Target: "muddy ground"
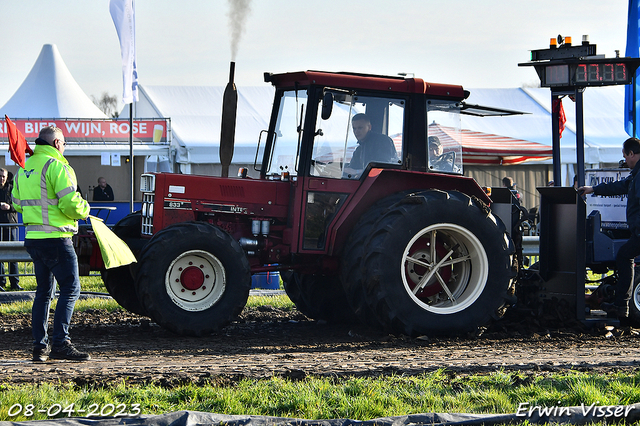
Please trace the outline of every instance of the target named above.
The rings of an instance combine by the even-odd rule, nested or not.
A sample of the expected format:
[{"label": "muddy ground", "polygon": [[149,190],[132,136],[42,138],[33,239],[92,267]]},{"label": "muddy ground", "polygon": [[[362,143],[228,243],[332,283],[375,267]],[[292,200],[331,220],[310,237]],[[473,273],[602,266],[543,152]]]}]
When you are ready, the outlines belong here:
[{"label": "muddy ground", "polygon": [[345,376],[375,376],[391,374],[417,374],[444,368],[457,375],[492,372],[500,370],[524,373],[525,377],[570,369],[595,372],[636,371],[640,366],[640,333],[636,329],[625,327],[586,329],[578,324],[568,325],[559,330],[557,321],[545,325],[534,319],[514,316],[491,326],[480,335],[442,338],[391,336],[357,326],[329,325],[310,320],[296,311],[286,311],[265,306],[245,310],[238,319],[220,333],[204,338],[179,337],[159,327],[148,319],[122,311],[110,313],[104,311],[76,312],[73,320],[72,339],[79,348],[90,352],[93,360],[86,362],[51,361],[43,363],[31,363],[30,315],[0,315],[0,383],[71,382],[96,385],[125,381],[129,383],[154,383],[169,387],[187,383],[223,383],[244,378],[263,378],[273,376],[300,378],[310,375],[338,377]]}]

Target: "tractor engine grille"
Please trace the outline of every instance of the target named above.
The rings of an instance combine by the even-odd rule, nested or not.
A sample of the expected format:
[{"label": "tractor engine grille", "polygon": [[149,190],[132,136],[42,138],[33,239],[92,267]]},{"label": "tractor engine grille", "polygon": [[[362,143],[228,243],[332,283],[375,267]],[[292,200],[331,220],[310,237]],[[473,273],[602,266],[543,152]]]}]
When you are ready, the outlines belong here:
[{"label": "tractor engine grille", "polygon": [[244,187],[240,186],[228,185],[220,185],[220,191],[222,196],[226,197],[245,198]]},{"label": "tractor engine grille", "polygon": [[146,235],[153,235],[153,210],[155,194],[153,193],[143,193],[142,208],[142,213],[141,211],[142,219],[141,234]]}]

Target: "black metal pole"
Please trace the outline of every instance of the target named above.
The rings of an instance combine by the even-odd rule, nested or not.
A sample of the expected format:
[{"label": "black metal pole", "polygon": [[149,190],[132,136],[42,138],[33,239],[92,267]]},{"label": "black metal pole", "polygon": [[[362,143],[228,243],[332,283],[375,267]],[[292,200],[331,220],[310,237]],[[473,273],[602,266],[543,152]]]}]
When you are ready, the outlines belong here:
[{"label": "black metal pole", "polygon": [[130,162],[131,182],[130,201],[130,214],[134,211],[134,169],[133,146],[133,100],[130,104],[130,109],[129,113],[130,117],[129,120],[130,130],[129,134]]},{"label": "black metal pole", "polygon": [[[582,197],[578,196],[576,192],[575,198],[576,202],[576,262],[575,266],[576,276],[576,295],[578,295],[576,302],[576,314],[578,320],[585,320],[585,298],[580,296],[584,294],[585,290],[586,249],[586,204]],[[576,151],[578,188],[585,185],[584,132],[583,101],[584,88],[576,87],[575,92],[576,132]]]},{"label": "black metal pole", "polygon": [[580,88],[575,88],[575,95],[576,127],[576,145],[577,169],[578,187],[584,186],[585,182],[585,171],[584,148],[584,130],[583,107],[583,90]]},{"label": "black metal pole", "polygon": [[632,78],[632,107],[631,111],[632,115],[632,129],[633,133],[632,137],[637,137],[637,126],[636,103],[636,99],[637,93],[636,88],[637,70],[636,72]]},{"label": "black metal pole", "polygon": [[554,186],[562,186],[561,163],[559,128],[559,109],[555,105],[557,100],[561,101],[560,96],[552,91],[551,90],[552,120],[552,136],[553,170],[553,174]]}]

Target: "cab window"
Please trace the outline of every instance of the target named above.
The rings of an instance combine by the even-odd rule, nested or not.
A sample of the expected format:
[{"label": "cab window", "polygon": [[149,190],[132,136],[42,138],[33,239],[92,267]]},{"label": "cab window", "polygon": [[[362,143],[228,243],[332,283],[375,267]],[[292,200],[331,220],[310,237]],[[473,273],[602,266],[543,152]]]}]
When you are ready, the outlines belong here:
[{"label": "cab window", "polygon": [[428,100],[427,105],[428,133],[427,142],[427,159],[430,171],[439,172],[462,174],[462,134],[460,128],[460,108],[459,103],[448,101],[440,101]]},{"label": "cab window", "polygon": [[284,172],[288,172],[290,176],[294,176],[298,174],[297,166],[299,159],[299,142],[302,138],[304,114],[306,113],[307,101],[307,91],[288,91],[283,94],[280,102],[269,164],[266,170],[266,174],[271,176],[276,175],[280,176]]},{"label": "cab window", "polygon": [[402,164],[403,133],[405,101],[401,99],[354,95],[339,91],[334,91],[330,117],[325,120],[321,118],[322,108],[318,108],[310,175],[342,179],[358,179],[369,163],[394,164]]}]

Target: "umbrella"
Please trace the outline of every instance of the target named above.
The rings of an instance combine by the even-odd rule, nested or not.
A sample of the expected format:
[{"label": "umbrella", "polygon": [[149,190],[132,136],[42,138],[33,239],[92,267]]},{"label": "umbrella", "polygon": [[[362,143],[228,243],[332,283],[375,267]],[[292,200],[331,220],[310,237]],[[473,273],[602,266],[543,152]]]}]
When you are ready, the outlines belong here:
[{"label": "umbrella", "polygon": [[135,257],[125,242],[121,240],[118,236],[105,225],[102,219],[90,215],[91,224],[100,248],[105,268],[109,269],[130,264],[137,261]]}]

